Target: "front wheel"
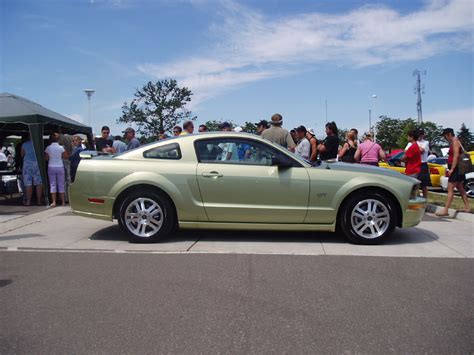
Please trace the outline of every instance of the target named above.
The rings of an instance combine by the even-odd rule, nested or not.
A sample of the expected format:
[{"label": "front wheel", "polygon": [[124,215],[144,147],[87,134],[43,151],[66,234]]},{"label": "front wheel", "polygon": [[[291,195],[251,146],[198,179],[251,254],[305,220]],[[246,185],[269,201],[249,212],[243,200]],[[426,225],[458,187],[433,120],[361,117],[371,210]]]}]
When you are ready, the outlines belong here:
[{"label": "front wheel", "polygon": [[122,229],[128,234],[130,242],[155,242],[167,235],[175,224],[175,217],[172,206],[167,197],[160,193],[153,191],[145,190],[142,192],[134,192],[125,198],[120,205],[118,221]]},{"label": "front wheel", "polygon": [[361,193],[355,195],[343,204],[338,223],[340,228],[348,239],[352,242],[358,244],[377,244],[383,241],[395,228],[396,212],[392,201],[383,195],[378,193]]}]

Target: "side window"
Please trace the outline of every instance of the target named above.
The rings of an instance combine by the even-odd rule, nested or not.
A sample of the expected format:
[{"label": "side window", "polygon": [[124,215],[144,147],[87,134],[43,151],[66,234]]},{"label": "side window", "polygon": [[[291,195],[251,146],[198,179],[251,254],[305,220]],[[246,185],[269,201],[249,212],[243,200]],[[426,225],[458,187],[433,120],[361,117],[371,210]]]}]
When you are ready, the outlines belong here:
[{"label": "side window", "polygon": [[165,159],[178,160],[182,157],[179,145],[178,143],[169,144],[153,148],[148,150],[143,153],[143,158],[158,159]]},{"label": "side window", "polygon": [[215,138],[196,141],[195,144],[196,152],[199,162],[204,163],[234,164],[247,165],[252,165],[271,166],[273,162],[273,157],[282,155],[282,154],[268,146],[257,141],[243,139],[229,138]]}]

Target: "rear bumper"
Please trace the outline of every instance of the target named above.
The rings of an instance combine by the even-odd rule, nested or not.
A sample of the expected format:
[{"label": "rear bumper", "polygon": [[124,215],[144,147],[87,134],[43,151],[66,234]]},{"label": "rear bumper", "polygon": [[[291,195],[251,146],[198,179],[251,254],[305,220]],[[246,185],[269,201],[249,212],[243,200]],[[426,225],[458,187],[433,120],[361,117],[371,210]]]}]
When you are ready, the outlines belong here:
[{"label": "rear bumper", "polygon": [[418,197],[417,198],[409,200],[407,207],[403,214],[403,219],[402,228],[406,228],[411,227],[418,225],[421,221],[423,217],[426,207],[427,202],[425,198]]}]

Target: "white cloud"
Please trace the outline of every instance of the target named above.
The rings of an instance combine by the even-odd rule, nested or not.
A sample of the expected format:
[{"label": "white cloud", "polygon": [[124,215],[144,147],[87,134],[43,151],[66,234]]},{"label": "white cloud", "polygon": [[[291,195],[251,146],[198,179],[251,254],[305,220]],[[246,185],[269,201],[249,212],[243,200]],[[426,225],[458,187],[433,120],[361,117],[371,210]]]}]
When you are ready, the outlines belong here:
[{"label": "white cloud", "polygon": [[430,121],[442,126],[446,128],[447,127],[453,128],[457,132],[463,123],[470,129],[474,129],[474,106],[469,108],[454,109],[450,110],[429,113],[425,113],[423,117],[424,121]]},{"label": "white cloud", "polygon": [[217,43],[210,49],[206,47],[206,54],[163,64],[145,63],[137,66],[138,70],[157,79],[173,77],[188,86],[196,95],[193,101],[206,99],[238,85],[284,75],[326,62],[344,66],[361,67],[393,62],[417,60],[452,51],[472,51],[473,41],[472,2],[465,0],[446,1],[434,0],[418,11],[407,14],[402,14],[386,6],[364,6],[348,13],[338,14],[309,13],[279,18],[270,17],[229,0],[221,0],[220,5],[224,17],[222,23],[215,23],[209,28]]}]

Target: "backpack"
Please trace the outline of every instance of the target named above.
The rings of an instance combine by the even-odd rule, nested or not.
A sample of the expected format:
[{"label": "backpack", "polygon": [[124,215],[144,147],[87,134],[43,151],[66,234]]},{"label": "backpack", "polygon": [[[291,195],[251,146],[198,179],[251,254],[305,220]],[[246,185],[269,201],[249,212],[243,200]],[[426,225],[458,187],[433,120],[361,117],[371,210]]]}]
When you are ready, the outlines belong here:
[{"label": "backpack", "polygon": [[472,166],[472,162],[469,154],[466,152],[461,143],[462,152],[459,157],[458,169],[460,174],[466,174],[472,172],[473,170]]}]

